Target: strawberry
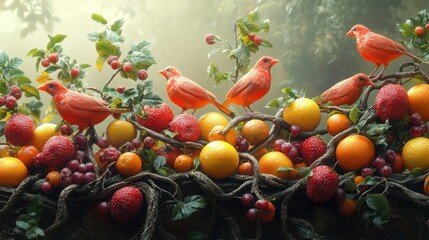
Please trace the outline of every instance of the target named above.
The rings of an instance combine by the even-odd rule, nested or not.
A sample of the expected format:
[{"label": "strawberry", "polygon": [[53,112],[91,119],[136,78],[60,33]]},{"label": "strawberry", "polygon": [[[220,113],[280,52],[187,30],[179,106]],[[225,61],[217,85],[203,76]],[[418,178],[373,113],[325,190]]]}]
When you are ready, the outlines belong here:
[{"label": "strawberry", "polygon": [[339,179],[337,173],[329,167],[325,165],[319,165],[312,169],[312,175],[307,178],[306,190],[308,198],[313,202],[324,202],[330,199],[335,196],[337,189],[339,185]]},{"label": "strawberry", "polygon": [[324,154],[326,153],[327,149],[326,144],[318,137],[313,136],[304,140],[301,145],[301,157],[307,166],[309,166],[316,160]]},{"label": "strawberry", "polygon": [[49,168],[55,168],[64,166],[71,160],[72,160],[75,155],[75,149],[74,145],[67,137],[63,136],[53,136],[47,141],[43,148],[41,152],[35,156],[36,165],[42,164]]},{"label": "strawberry", "polygon": [[168,147],[161,147],[156,150],[157,155],[162,156],[166,158],[166,165],[173,169],[174,166],[174,162],[177,156],[178,156],[183,153],[180,149],[170,146],[166,146]]},{"label": "strawberry", "polygon": [[134,187],[130,186],[125,186],[116,191],[113,195],[110,204],[110,212],[113,219],[118,222],[127,222],[134,218],[139,214],[142,207],[143,201],[143,195],[140,190]]},{"label": "strawberry", "polygon": [[380,119],[380,120],[384,122],[387,120],[392,121],[399,120],[407,113],[408,101],[408,97],[407,92],[401,85],[397,84],[387,84],[380,89],[376,96],[375,101],[375,106],[376,114]]},{"label": "strawberry", "polygon": [[31,117],[20,113],[16,113],[9,118],[6,123],[4,127],[4,134],[7,142],[13,145],[17,146],[21,146],[25,145],[31,141],[34,135],[34,132],[36,127],[34,122]]},{"label": "strawberry", "polygon": [[174,139],[183,142],[187,141],[196,142],[199,138],[200,134],[200,130],[198,121],[194,116],[189,114],[184,113],[179,115],[170,123],[170,131],[177,133],[174,137]]},{"label": "strawberry", "polygon": [[157,132],[161,132],[166,129],[167,129],[171,121],[173,120],[174,116],[173,109],[165,103],[164,103],[154,106],[147,106],[149,105],[144,106],[144,108],[142,112],[142,116],[139,116],[139,123],[143,126]]}]

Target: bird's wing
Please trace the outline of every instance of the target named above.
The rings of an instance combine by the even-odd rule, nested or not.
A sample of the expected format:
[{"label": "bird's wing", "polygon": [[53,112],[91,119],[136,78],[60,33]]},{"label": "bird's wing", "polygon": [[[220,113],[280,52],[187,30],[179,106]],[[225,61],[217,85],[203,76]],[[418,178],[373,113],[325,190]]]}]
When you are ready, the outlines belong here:
[{"label": "bird's wing", "polygon": [[365,43],[368,48],[371,48],[381,52],[393,54],[402,53],[402,54],[406,54],[405,48],[403,46],[396,42],[388,38],[378,34],[374,33],[369,33],[367,34]]},{"label": "bird's wing", "polygon": [[69,107],[68,108],[82,111],[97,112],[109,112],[108,103],[101,99],[88,95],[72,91],[69,91],[65,96],[61,104],[67,105]]},{"label": "bird's wing", "polygon": [[199,99],[207,99],[213,101],[217,101],[217,99],[215,95],[209,91],[205,89],[195,82],[184,77],[180,77],[175,80],[177,80],[179,84],[176,84],[177,89],[187,94]]},{"label": "bird's wing", "polygon": [[336,84],[332,87],[325,91],[321,96],[325,101],[326,102],[332,101],[338,99],[345,97],[348,95],[351,89],[347,89],[347,82],[346,82],[343,81]]}]

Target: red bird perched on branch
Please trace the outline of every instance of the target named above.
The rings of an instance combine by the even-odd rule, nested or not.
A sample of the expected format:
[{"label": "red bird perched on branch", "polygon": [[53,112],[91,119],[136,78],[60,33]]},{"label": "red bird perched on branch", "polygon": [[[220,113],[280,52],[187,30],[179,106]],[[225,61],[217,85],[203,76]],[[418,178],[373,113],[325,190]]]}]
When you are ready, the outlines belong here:
[{"label": "red bird perched on branch", "polygon": [[322,99],[322,103],[332,102],[332,106],[339,106],[345,104],[351,105],[356,102],[359,98],[365,86],[369,86],[374,84],[369,80],[367,74],[359,73],[347,79],[341,81],[337,83],[333,86],[327,90],[321,95]]},{"label": "red bird perched on branch", "polygon": [[270,71],[272,66],[276,64],[279,60],[266,56],[262,56],[257,62],[253,68],[236,82],[234,86],[230,89],[226,95],[225,100],[223,104],[226,107],[232,103],[243,106],[243,107],[247,113],[247,107],[252,113],[253,111],[250,107],[251,104],[260,99],[266,95],[270,89],[271,81],[271,76]]},{"label": "red bird perched on branch", "polygon": [[167,93],[171,101],[177,105],[182,108],[182,113],[188,109],[194,109],[193,114],[196,110],[201,108],[210,103],[217,107],[221,111],[232,118],[236,115],[230,110],[228,108],[217,102],[216,96],[193,81],[183,76],[181,72],[174,67],[170,66],[158,72],[166,78],[167,82],[166,86],[167,88]]},{"label": "red bird perched on branch", "polygon": [[381,65],[385,65],[384,66],[383,70],[377,75],[376,80],[380,77],[390,62],[399,57],[405,55],[413,58],[421,62],[423,61],[416,56],[407,52],[404,46],[386,37],[379,34],[373,32],[368,28],[360,24],[357,24],[351,28],[351,30],[345,35],[356,37],[357,43],[357,49],[360,55],[365,59],[369,61],[374,63],[376,67],[370,75],[369,78],[373,77],[373,75]]},{"label": "red bird perched on branch", "polygon": [[60,116],[66,121],[71,124],[76,124],[79,128],[79,132],[81,132],[89,126],[93,126],[101,122],[113,113],[122,113],[127,112],[130,110],[114,109],[108,107],[108,103],[101,99],[88,95],[74,91],[68,89],[58,81],[53,80],[47,82],[39,87],[38,90],[43,90],[50,94],[53,98],[57,110]]}]

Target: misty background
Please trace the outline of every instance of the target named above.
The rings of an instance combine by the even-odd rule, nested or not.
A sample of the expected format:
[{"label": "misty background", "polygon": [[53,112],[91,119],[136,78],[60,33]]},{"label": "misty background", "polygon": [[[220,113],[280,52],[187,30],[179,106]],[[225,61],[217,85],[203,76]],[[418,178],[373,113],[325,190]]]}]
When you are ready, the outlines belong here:
[{"label": "misty background", "polygon": [[[217,46],[205,44],[205,34],[213,33],[232,43],[235,41],[232,29],[237,17],[245,16],[259,5],[261,17],[270,19],[270,33],[260,35],[273,43],[273,48],[263,48],[251,59],[251,66],[263,55],[268,55],[281,61],[272,68],[272,83],[270,93],[251,107],[255,110],[266,113],[273,113],[277,111],[264,108],[265,104],[272,99],[281,96],[281,89],[287,87],[299,89],[307,85],[307,97],[314,98],[334,84],[359,72],[369,73],[375,68],[373,64],[362,59],[357,53],[355,39],[344,35],[354,24],[361,23],[375,31],[398,41],[401,39],[397,26],[409,17],[413,17],[421,10],[428,6],[426,0],[381,0],[377,1],[365,0],[328,0],[322,1],[302,0],[244,0],[240,1],[220,0],[158,0],[154,1],[144,0],[110,1],[94,0],[90,1],[68,0],[1,0],[0,5],[0,50],[5,50],[10,57],[18,57],[24,60],[21,68],[37,87],[35,79],[39,73],[35,69],[36,60],[25,56],[31,48],[44,48],[49,39],[47,35],[66,34],[67,38],[61,43],[66,54],[82,63],[87,63],[91,65],[84,80],[89,86],[99,88],[106,83],[114,72],[107,64],[101,72],[96,69],[95,62],[97,55],[94,43],[87,39],[88,33],[102,30],[103,26],[91,20],[91,13],[101,14],[111,23],[118,19],[125,19],[122,36],[126,39],[122,46],[124,57],[131,44],[147,40],[154,42],[151,49],[157,63],[148,69],[149,77],[154,83],[153,91],[159,95],[172,107],[176,115],[182,110],[172,103],[166,94],[165,79],[157,72],[169,65],[175,66],[187,77],[195,81],[216,95],[221,103],[233,82],[216,85],[213,80],[207,80],[207,67],[212,62],[216,63],[222,71],[230,71],[235,63],[219,52],[208,60],[207,53]],[[109,86],[114,87],[120,84],[133,88],[137,82],[122,78],[118,75]],[[390,64],[385,74],[396,72],[400,63],[410,61],[404,56]],[[209,105],[196,112],[196,118],[209,111],[218,111],[213,106]],[[51,98],[48,94],[41,92],[45,110]],[[244,113],[243,108],[233,105],[232,109],[240,114]],[[111,117],[102,124],[110,123]],[[55,78],[55,72],[50,76]]]}]

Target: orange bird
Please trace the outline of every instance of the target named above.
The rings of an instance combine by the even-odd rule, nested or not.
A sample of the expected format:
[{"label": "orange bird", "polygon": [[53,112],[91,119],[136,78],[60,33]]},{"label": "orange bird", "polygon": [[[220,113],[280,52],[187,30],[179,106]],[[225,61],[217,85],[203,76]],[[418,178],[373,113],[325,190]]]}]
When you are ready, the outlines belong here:
[{"label": "orange bird", "polygon": [[411,54],[406,51],[404,46],[386,37],[379,34],[373,32],[368,28],[360,24],[357,24],[351,28],[351,30],[345,35],[356,37],[357,43],[357,49],[360,55],[365,59],[369,61],[374,63],[376,67],[370,75],[369,78],[373,77],[373,75],[381,65],[385,65],[384,66],[383,70],[378,74],[376,78],[379,78],[387,67],[389,62],[403,55],[411,57],[421,62],[423,61],[416,56]]},{"label": "orange bird", "polygon": [[341,81],[337,83],[333,86],[327,90],[321,95],[322,99],[322,103],[332,102],[332,106],[339,106],[345,104],[351,105],[356,102],[359,98],[365,86],[369,86],[374,84],[370,80],[367,75],[363,73],[359,73],[347,79]]},{"label": "orange bird", "polygon": [[194,109],[193,114],[194,114],[196,110],[201,108],[210,103],[217,107],[221,111],[232,118],[236,115],[233,112],[219,103],[218,103],[215,95],[209,91],[205,89],[195,82],[183,76],[179,70],[171,66],[169,66],[164,69],[158,72],[166,78],[167,82],[166,86],[168,95],[171,101],[178,106],[182,108],[182,113],[188,109]]},{"label": "orange bird", "polygon": [[243,106],[243,107],[247,113],[247,107],[252,113],[253,111],[250,107],[251,104],[260,99],[266,95],[270,89],[271,81],[271,77],[270,70],[272,66],[276,64],[279,60],[266,56],[260,58],[252,69],[238,80],[232,88],[227,92],[223,105],[226,107],[232,103]]},{"label": "orange bird", "polygon": [[112,109],[108,107],[108,103],[101,99],[88,95],[74,91],[68,89],[58,81],[52,80],[40,86],[37,90],[43,90],[50,94],[53,98],[57,110],[60,116],[66,121],[71,124],[76,124],[79,128],[79,132],[81,132],[89,126],[93,126],[101,122],[113,113],[123,113],[129,110]]}]

